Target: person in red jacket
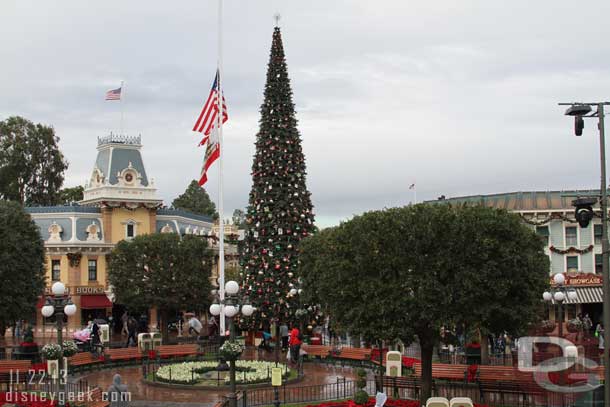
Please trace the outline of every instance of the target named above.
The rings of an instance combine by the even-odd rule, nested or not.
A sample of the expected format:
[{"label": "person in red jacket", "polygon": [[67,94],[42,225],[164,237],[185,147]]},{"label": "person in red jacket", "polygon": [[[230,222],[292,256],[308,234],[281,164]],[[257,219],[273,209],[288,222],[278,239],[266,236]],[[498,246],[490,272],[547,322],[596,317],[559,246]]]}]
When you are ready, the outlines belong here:
[{"label": "person in red jacket", "polygon": [[289,346],[290,344],[291,361],[295,363],[297,362],[299,357],[301,344],[302,344],[302,336],[298,328],[294,327],[290,330]]}]

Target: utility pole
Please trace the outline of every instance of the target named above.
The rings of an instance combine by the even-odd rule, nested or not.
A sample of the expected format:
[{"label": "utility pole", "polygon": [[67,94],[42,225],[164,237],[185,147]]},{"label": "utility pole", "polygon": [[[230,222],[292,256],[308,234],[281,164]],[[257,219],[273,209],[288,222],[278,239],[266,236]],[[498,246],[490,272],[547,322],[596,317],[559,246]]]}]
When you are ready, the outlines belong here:
[{"label": "utility pole", "polygon": [[[591,103],[559,103],[559,105],[567,105],[572,107],[566,111],[566,115],[575,116],[576,122],[577,136],[582,133],[582,117],[598,117],[598,126],[600,146],[600,207],[602,219],[602,269],[603,291],[603,321],[604,331],[610,328],[610,284],[609,261],[608,216],[605,143],[604,112],[604,106],[610,105],[610,102],[595,102]],[[610,331],[603,334],[604,344],[603,358],[604,372],[604,406],[610,406]],[[597,111],[591,114],[587,114],[593,107],[597,107]],[[580,129],[580,134],[578,132],[578,120],[581,120]]]}]

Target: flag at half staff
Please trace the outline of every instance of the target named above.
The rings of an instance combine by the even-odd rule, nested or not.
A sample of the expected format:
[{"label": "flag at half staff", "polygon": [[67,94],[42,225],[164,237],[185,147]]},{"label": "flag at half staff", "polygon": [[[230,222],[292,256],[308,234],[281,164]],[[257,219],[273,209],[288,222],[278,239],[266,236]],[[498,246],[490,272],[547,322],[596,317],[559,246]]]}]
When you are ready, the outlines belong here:
[{"label": "flag at half staff", "polygon": [[219,158],[220,154],[220,146],[219,139],[218,130],[214,125],[207,140],[206,150],[203,165],[200,178],[198,182],[201,187],[207,182],[207,171],[212,164]]},{"label": "flag at half staff", "polygon": [[[205,134],[199,144],[200,146],[205,144],[209,137],[213,127],[216,125],[218,113],[218,92],[219,72],[217,71],[210,93],[198,118],[192,130],[198,132]],[[222,122],[225,123],[228,119],[228,115],[224,97],[224,94],[222,97],[222,107],[223,115]]]},{"label": "flag at half staff", "polygon": [[120,100],[121,98],[121,93],[122,87],[119,88],[107,91],[106,93],[105,100]]},{"label": "flag at half staff", "polygon": [[416,183],[414,183],[410,185],[409,188],[410,189],[414,189],[416,185],[414,184]]}]

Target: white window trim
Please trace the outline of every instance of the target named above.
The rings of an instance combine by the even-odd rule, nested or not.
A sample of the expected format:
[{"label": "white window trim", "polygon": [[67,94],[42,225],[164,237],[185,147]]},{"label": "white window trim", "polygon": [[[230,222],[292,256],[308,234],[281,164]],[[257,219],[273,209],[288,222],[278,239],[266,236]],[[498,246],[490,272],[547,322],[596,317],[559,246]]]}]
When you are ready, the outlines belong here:
[{"label": "white window trim", "polygon": [[573,247],[579,248],[580,248],[580,237],[579,228],[573,225],[564,223],[563,232],[564,230],[563,236],[564,234],[564,248],[572,247],[567,245],[567,230],[565,230],[569,227],[574,227],[576,231],[576,245]]},{"label": "white window trim", "polygon": [[577,264],[578,262],[576,269],[578,273],[580,271],[581,263],[581,256],[577,254],[578,255],[564,255],[564,272],[568,273],[567,261],[568,257],[576,257],[577,259]]},{"label": "white window trim", "polygon": [[[123,221],[124,227],[124,232],[125,240],[133,240],[138,234],[138,224],[140,223],[132,219],[129,219],[124,222]],[[133,236],[128,236],[128,225],[133,225]]]},{"label": "white window trim", "polygon": [[[596,226],[602,227],[603,225],[600,223],[594,223],[596,224],[592,224],[591,231],[592,229],[592,240],[591,240],[594,245],[596,245],[595,227]],[[603,238],[603,231],[602,233],[600,238]],[[601,241],[599,244],[601,245]]]},{"label": "white window trim", "polygon": [[542,236],[538,234],[538,228],[546,227],[547,228],[546,243],[545,248],[547,248],[551,246],[551,233],[550,222],[549,224],[543,225],[539,225],[534,227],[534,231],[538,236]]}]

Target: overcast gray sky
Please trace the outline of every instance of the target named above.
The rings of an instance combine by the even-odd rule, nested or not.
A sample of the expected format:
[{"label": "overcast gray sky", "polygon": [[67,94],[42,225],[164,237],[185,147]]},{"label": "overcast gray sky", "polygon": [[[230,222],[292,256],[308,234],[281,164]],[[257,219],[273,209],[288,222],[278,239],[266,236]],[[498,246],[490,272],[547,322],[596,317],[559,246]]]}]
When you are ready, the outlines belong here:
[{"label": "overcast gray sky", "polygon": [[[308,182],[320,226],[327,226],[366,210],[402,205],[414,199],[408,185],[416,182],[418,199],[514,191],[599,187],[598,139],[595,122],[587,121],[583,138],[572,137],[573,124],[556,102],[610,100],[610,1],[522,0],[371,1],[351,0],[226,0],[224,20],[224,85],[230,118],[225,128],[225,214],[246,206],[251,183],[250,170],[275,13],[280,13],[283,37],[308,169]],[[210,87],[217,61],[217,1],[54,1],[0,0],[0,120],[15,114],[54,126],[70,164],[66,179],[67,187],[85,183],[93,167],[97,137],[119,129],[119,103],[103,101],[105,92],[125,81],[125,125],[128,135],[143,134],[145,164],[150,178],[155,177],[161,197],[169,204],[199,173],[203,151],[196,148],[197,138],[190,130]],[[217,168],[212,169],[207,187],[213,199],[217,200]]]}]

